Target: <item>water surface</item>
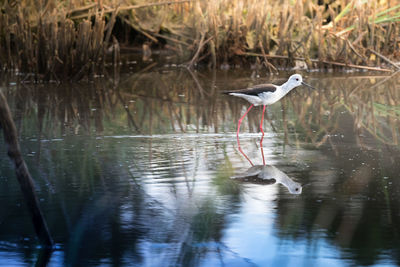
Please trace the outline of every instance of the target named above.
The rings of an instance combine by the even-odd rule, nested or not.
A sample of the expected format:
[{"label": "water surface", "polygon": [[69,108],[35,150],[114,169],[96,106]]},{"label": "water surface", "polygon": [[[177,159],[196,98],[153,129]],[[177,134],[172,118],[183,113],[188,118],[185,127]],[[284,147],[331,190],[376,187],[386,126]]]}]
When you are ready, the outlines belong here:
[{"label": "water surface", "polygon": [[[391,77],[368,73],[358,74],[304,74],[306,81],[319,89],[315,91],[301,87],[292,92],[282,101],[267,108],[263,149],[267,165],[301,186],[301,194],[293,194],[282,180],[263,180],[253,174],[244,178],[251,165],[239,151],[236,142],[236,123],[249,105],[243,100],[223,95],[220,91],[243,88],[273,79],[289,77],[285,72],[279,77],[258,76],[250,72],[234,70],[223,72],[190,72],[181,68],[161,67],[144,72],[125,74],[118,79],[100,78],[90,83],[51,85],[37,85],[4,80],[2,88],[7,97],[19,132],[23,154],[36,183],[38,197],[57,247],[49,259],[49,266],[289,266],[400,265],[400,182],[399,124],[400,76]],[[0,266],[23,266],[35,264],[41,253],[12,166],[2,148],[0,166]],[[255,166],[262,165],[259,125],[262,109],[254,108],[243,123],[240,138],[242,149]]]}]

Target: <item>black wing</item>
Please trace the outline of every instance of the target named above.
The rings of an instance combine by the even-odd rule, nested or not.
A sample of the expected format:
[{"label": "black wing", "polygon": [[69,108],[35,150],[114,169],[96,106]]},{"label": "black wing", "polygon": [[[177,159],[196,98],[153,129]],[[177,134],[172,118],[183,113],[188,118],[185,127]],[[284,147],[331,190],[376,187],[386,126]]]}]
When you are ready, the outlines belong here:
[{"label": "black wing", "polygon": [[258,95],[265,92],[275,92],[276,90],[276,86],[271,84],[261,84],[248,88],[239,90],[231,91],[227,91],[223,92],[224,94],[235,93],[240,93],[248,95]]},{"label": "black wing", "polygon": [[254,175],[252,176],[242,177],[238,178],[234,178],[235,181],[237,181],[245,183],[249,183],[265,185],[269,185],[274,184],[276,183],[276,179],[273,178],[269,179],[263,179],[259,177],[257,176],[259,175]]}]

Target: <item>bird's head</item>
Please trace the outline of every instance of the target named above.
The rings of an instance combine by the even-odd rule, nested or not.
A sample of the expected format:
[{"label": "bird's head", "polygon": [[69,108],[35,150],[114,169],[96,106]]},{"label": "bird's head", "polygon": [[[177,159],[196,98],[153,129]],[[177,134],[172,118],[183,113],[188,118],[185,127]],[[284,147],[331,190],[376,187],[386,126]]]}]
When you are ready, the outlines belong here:
[{"label": "bird's head", "polygon": [[302,192],[302,188],[301,184],[300,184],[296,182],[292,182],[294,183],[289,186],[288,187],[289,192],[292,194],[301,194]]},{"label": "bird's head", "polygon": [[299,74],[294,74],[289,77],[288,82],[288,83],[293,86],[291,87],[296,87],[302,85],[303,80],[301,75]]},{"label": "bird's head", "polygon": [[303,81],[302,76],[299,74],[295,74],[290,76],[288,82],[290,86],[291,87],[293,88],[302,85],[304,85],[313,89],[315,89],[315,88],[308,84],[304,82]]}]

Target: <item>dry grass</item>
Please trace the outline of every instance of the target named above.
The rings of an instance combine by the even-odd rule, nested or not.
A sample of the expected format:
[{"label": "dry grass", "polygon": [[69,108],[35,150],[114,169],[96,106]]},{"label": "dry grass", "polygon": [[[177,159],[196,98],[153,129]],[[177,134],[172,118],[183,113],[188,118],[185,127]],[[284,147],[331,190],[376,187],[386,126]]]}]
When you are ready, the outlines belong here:
[{"label": "dry grass", "polygon": [[0,14],[1,28],[0,64],[2,69],[12,69],[31,74],[37,80],[64,80],[68,79],[78,80],[84,77],[92,76],[103,71],[107,49],[110,44],[111,33],[115,20],[110,19],[106,22],[104,14],[100,11],[95,13],[92,19],[86,19],[79,21],[74,21],[66,17],[65,13],[56,9],[46,9],[40,13],[32,12],[31,8],[4,6],[8,12]]},{"label": "dry grass", "polygon": [[3,4],[3,12],[0,16],[1,29],[0,36],[0,51],[1,67],[19,69],[25,72],[39,73],[45,77],[81,77],[89,73],[99,72],[103,68],[106,50],[109,45],[116,16],[128,27],[132,29],[153,45],[164,39],[169,47],[185,58],[190,68],[199,63],[206,63],[213,67],[243,65],[250,62],[264,65],[267,70],[273,72],[280,68],[339,68],[348,67],[364,69],[400,69],[396,62],[399,58],[400,38],[400,1],[392,1],[338,0],[328,5],[318,5],[317,1],[305,0],[300,1],[290,0],[279,1],[249,0],[233,1],[229,0],[209,1],[195,0],[155,1],[101,1],[97,3],[80,1],[48,1],[41,6],[26,0],[13,7]]},{"label": "dry grass", "polygon": [[[400,45],[398,36],[400,7],[395,2],[378,5],[377,1],[336,1],[327,7],[318,5],[313,1],[273,1],[253,0],[235,1],[221,0],[223,1],[196,2],[191,9],[193,16],[183,18],[185,26],[183,30],[186,36],[194,32],[206,32],[206,38],[211,38],[210,43],[204,50],[204,54],[208,53],[211,59],[215,50],[218,63],[231,63],[237,61],[239,56],[258,56],[267,68],[271,70],[271,62],[277,67],[294,67],[301,61],[305,62],[309,68],[321,67],[328,67],[336,62],[355,65],[372,66],[381,66],[383,62],[395,69],[393,60],[397,60],[400,55],[396,53]],[[195,44],[199,37],[192,34]]]}]

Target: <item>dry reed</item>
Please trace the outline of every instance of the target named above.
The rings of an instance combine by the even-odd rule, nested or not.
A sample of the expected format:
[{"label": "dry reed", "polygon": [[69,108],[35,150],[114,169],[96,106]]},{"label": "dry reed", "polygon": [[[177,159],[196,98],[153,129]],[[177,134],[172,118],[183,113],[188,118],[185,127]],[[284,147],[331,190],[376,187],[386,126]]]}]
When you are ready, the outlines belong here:
[{"label": "dry reed", "polygon": [[[13,7],[3,4],[3,10],[8,10],[0,15],[0,56],[2,68],[16,68],[26,72],[40,73],[46,77],[55,77],[59,75],[78,78],[101,69],[114,25],[115,19],[119,19],[130,31],[142,36],[141,41],[146,41],[153,46],[162,43],[167,47],[180,52],[190,68],[201,62],[214,67],[237,66],[260,62],[271,72],[284,68],[324,69],[329,68],[353,68],[383,71],[398,69],[400,41],[398,33],[400,29],[400,1],[393,1],[337,0],[330,4],[318,5],[316,1],[308,0],[288,1],[243,0],[233,1],[227,0],[213,1],[191,0],[151,1],[125,1],[121,4],[105,0],[83,6],[81,1],[62,2],[53,0],[42,6],[36,7],[29,1],[22,1],[20,5]],[[23,9],[22,4],[30,7]]]},{"label": "dry reed", "polygon": [[105,59],[110,40],[110,35],[115,22],[114,15],[106,22],[104,14],[100,11],[95,13],[92,19],[84,19],[78,22],[67,18],[64,13],[55,9],[48,11],[43,11],[44,14],[31,17],[30,9],[24,9],[20,6],[13,7],[8,6],[4,7],[8,12],[0,14],[1,29],[0,36],[0,68],[5,69],[13,69],[23,73],[31,74],[37,80],[79,80],[84,77],[90,77],[103,71]]}]

